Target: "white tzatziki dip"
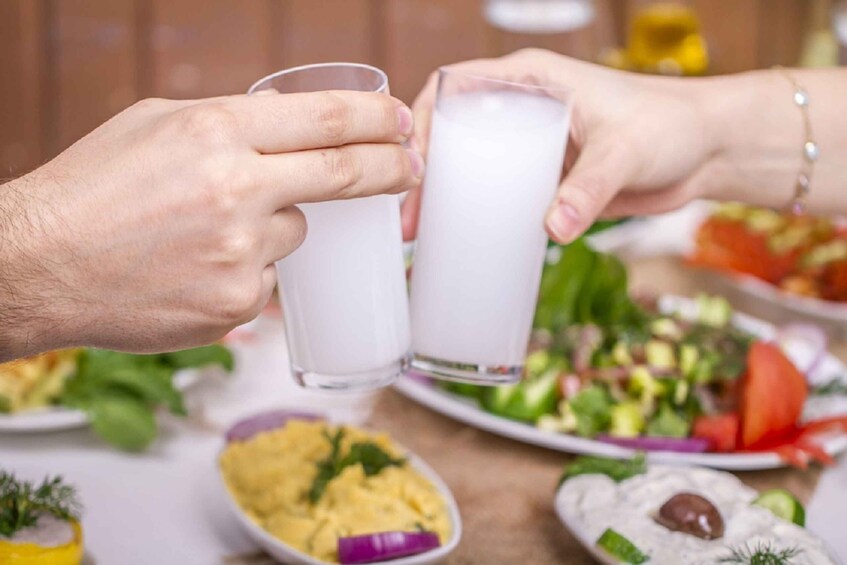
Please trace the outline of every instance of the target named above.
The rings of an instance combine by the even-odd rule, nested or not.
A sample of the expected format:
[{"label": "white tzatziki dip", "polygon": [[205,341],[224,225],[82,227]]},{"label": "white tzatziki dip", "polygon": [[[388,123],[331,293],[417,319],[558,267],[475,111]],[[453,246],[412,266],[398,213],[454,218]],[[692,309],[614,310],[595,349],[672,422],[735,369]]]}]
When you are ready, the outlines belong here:
[{"label": "white tzatziki dip", "polygon": [[[826,565],[835,563],[821,540],[805,529],[777,517],[768,510],[751,504],[758,493],[731,474],[708,469],[651,465],[646,473],[617,483],[605,475],[597,474],[580,475],[569,479],[562,486],[556,498],[557,513],[569,528],[588,545],[593,545],[608,527],[617,531],[650,557],[649,563],[656,565],[712,565],[731,555],[731,548],[754,548],[760,544],[766,544],[777,551],[792,548],[800,550],[789,562],[798,565]],[[660,507],[673,496],[684,492],[698,494],[712,503],[720,512],[724,525],[724,533],[721,538],[709,540],[670,530],[654,521]]]}]

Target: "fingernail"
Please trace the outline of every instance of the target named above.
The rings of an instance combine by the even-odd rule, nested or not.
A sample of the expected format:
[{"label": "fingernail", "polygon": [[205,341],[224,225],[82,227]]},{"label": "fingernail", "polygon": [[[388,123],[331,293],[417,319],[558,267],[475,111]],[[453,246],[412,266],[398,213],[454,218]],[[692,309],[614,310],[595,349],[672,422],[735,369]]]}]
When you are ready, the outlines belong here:
[{"label": "fingernail", "polygon": [[409,149],[405,149],[410,162],[412,172],[415,178],[422,178],[425,166],[424,161],[421,155],[416,151]]},{"label": "fingernail", "polygon": [[256,91],[252,94],[255,96],[265,96],[273,94],[278,94],[279,92],[274,88],[268,88],[262,90]]},{"label": "fingernail", "polygon": [[408,136],[412,133],[413,125],[413,116],[411,110],[405,106],[401,106],[396,109],[399,128],[401,135]]},{"label": "fingernail", "polygon": [[570,243],[579,233],[580,219],[577,211],[572,205],[562,201],[558,201],[556,205],[548,215],[547,222],[547,227],[550,234],[555,240],[561,243]]}]

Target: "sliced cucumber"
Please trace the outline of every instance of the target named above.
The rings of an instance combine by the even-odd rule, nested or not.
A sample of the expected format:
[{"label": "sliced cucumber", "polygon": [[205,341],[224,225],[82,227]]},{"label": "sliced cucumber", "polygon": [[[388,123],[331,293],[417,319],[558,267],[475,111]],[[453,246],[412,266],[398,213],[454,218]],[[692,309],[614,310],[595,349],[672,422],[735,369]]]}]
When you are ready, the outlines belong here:
[{"label": "sliced cucumber", "polygon": [[798,525],[802,527],[805,525],[805,510],[799,500],[788,491],[784,489],[772,489],[761,493],[759,497],[754,500],[753,504],[760,506],[767,509],[780,518]]},{"label": "sliced cucumber", "polygon": [[638,549],[633,543],[624,536],[608,527],[597,540],[596,545],[604,550],[612,557],[624,563],[639,565],[648,561],[649,557]]}]

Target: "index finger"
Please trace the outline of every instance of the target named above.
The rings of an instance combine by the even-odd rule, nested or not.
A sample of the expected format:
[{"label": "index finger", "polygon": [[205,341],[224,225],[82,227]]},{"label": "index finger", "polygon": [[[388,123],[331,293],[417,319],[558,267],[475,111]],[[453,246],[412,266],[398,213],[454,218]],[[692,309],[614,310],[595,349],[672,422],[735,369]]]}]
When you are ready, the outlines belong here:
[{"label": "index finger", "polygon": [[402,101],[382,93],[350,91],[323,91],[318,92],[234,97],[231,102],[247,141],[258,153],[269,154],[334,147],[357,143],[404,143],[412,133],[413,123],[412,112]]}]

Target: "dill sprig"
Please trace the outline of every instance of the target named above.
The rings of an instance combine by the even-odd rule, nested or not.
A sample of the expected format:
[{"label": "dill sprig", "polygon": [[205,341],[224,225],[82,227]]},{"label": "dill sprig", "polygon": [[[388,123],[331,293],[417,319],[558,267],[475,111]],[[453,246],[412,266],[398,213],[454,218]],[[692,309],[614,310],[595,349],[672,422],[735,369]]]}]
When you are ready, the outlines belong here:
[{"label": "dill sprig", "polygon": [[802,549],[795,546],[779,550],[775,549],[770,542],[762,542],[760,541],[752,548],[746,543],[731,549],[731,555],[720,559],[719,563],[733,564],[738,565],[791,565],[793,559],[802,553]]},{"label": "dill sprig", "polygon": [[10,537],[19,530],[37,524],[39,516],[47,513],[64,520],[79,519],[81,508],[74,487],[64,483],[61,476],[47,477],[37,487],[33,482],[17,480],[13,474],[0,469],[0,536]]}]

